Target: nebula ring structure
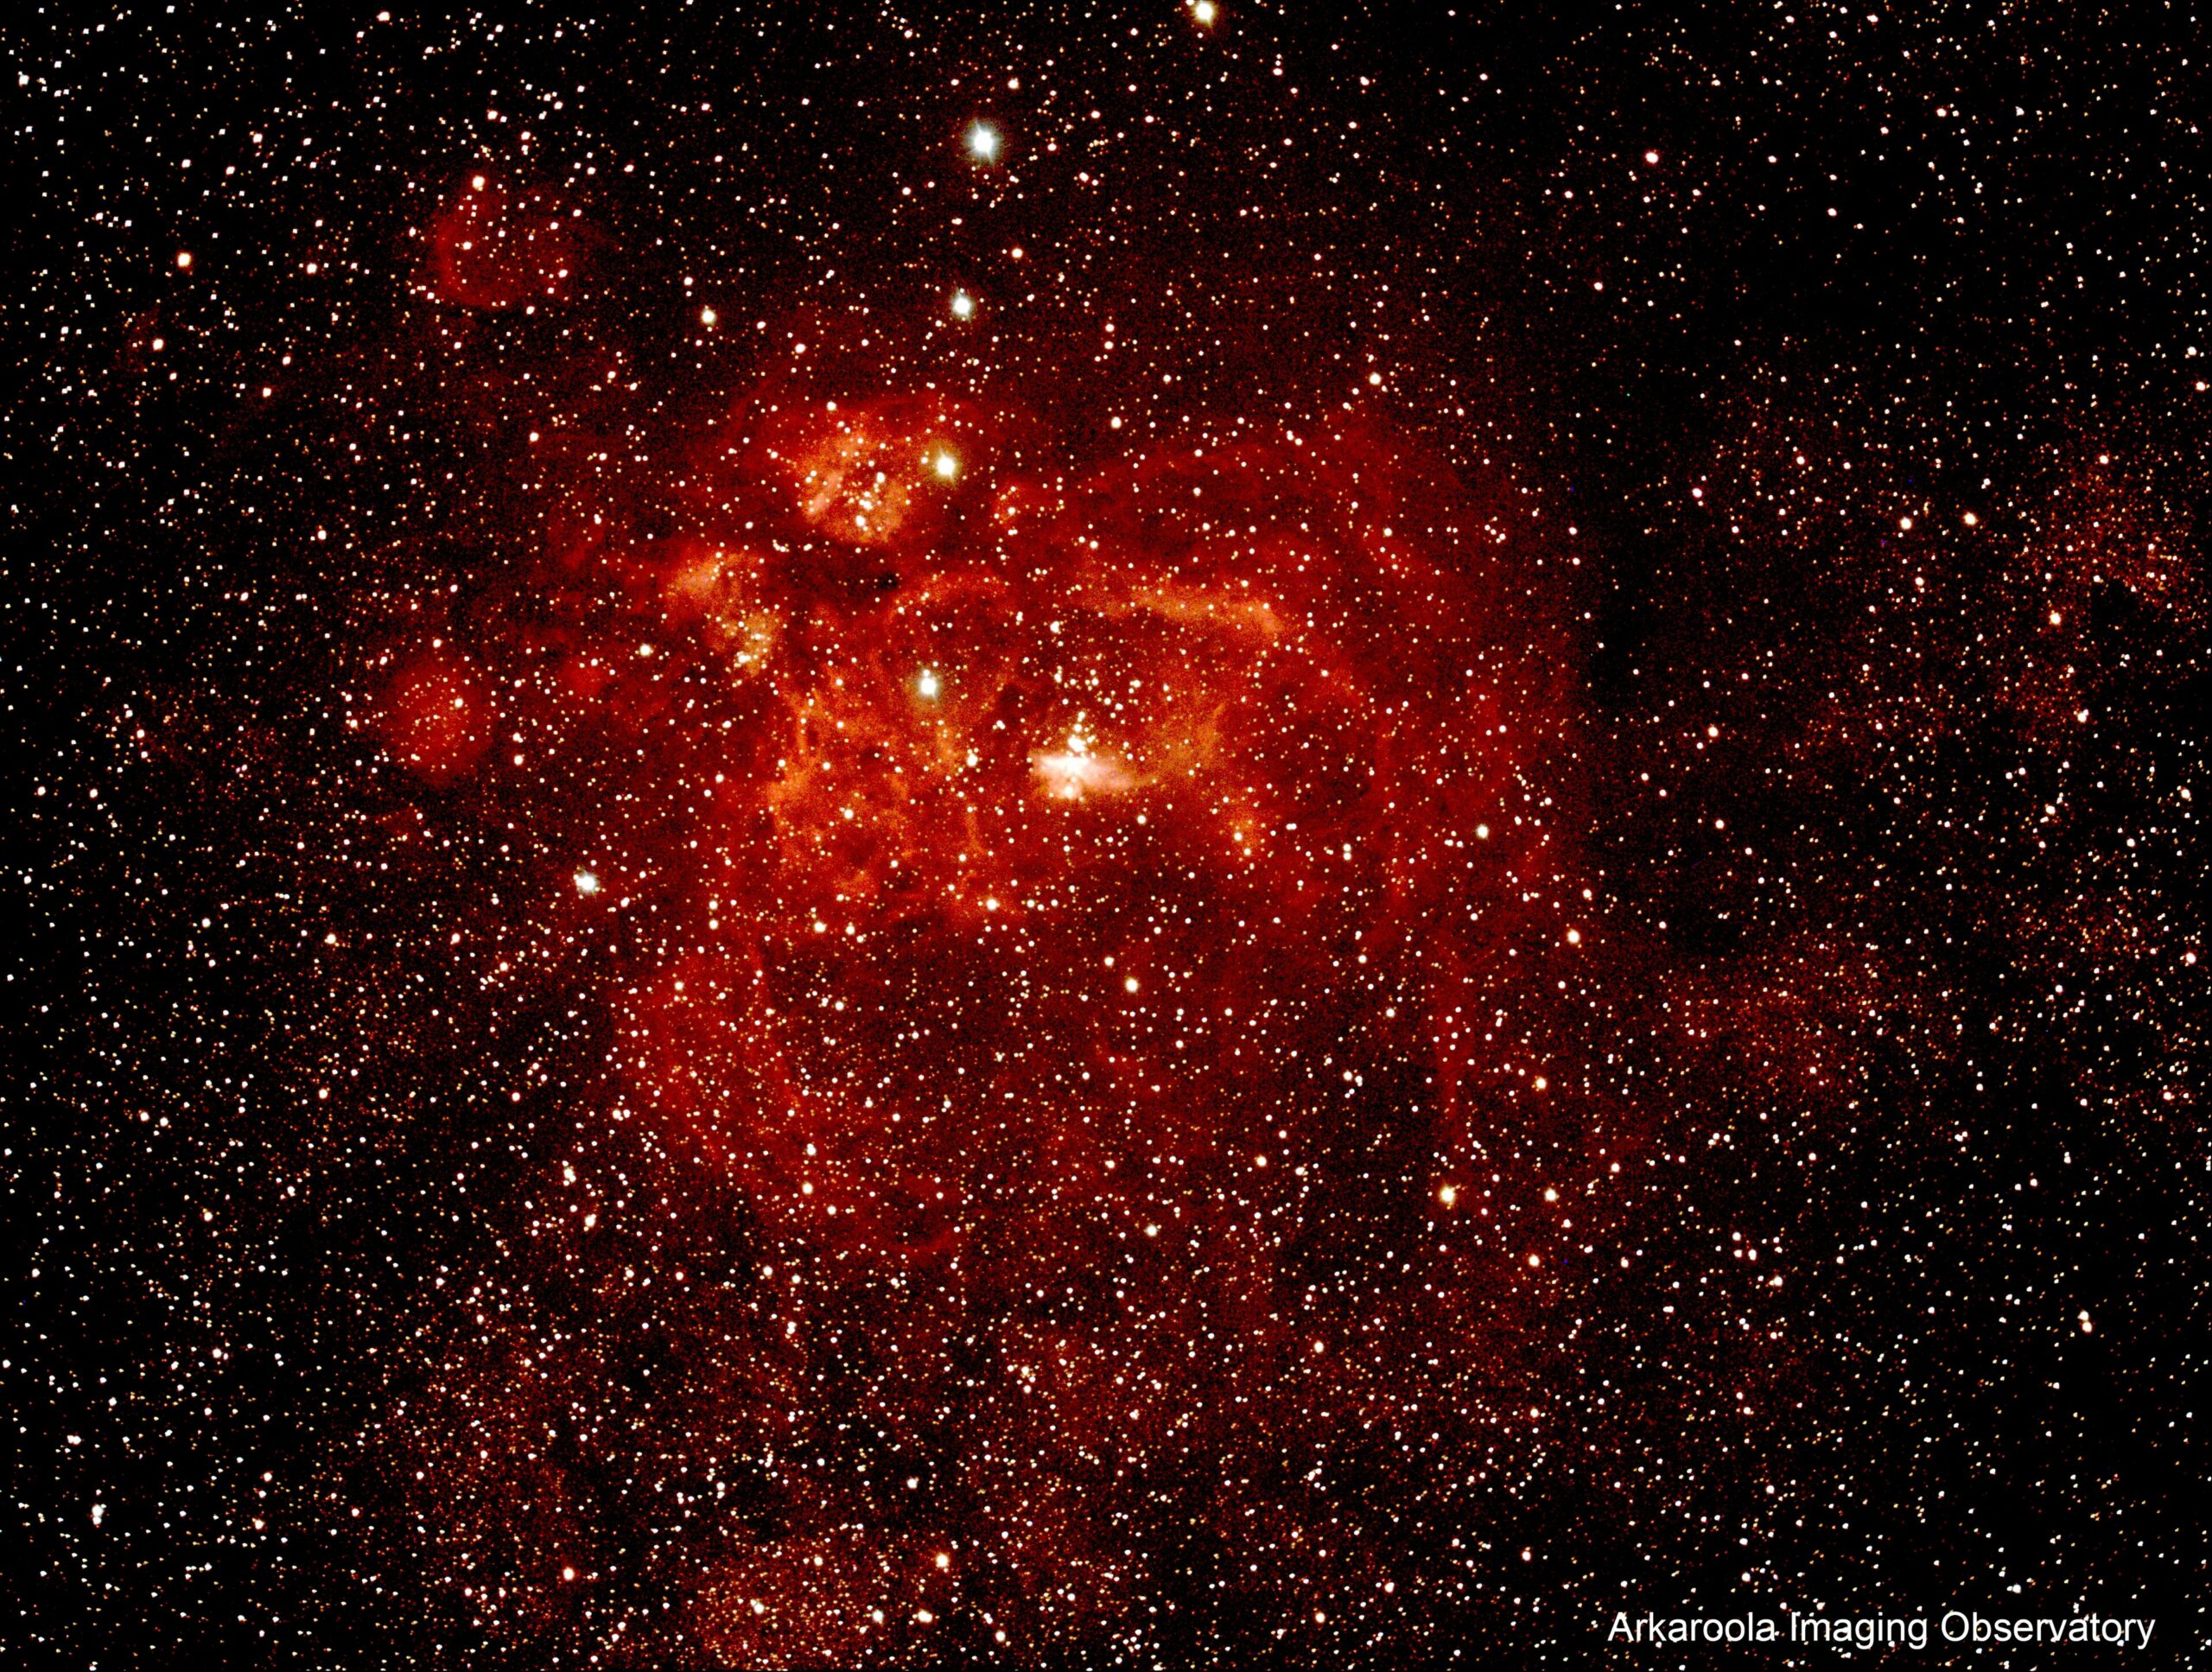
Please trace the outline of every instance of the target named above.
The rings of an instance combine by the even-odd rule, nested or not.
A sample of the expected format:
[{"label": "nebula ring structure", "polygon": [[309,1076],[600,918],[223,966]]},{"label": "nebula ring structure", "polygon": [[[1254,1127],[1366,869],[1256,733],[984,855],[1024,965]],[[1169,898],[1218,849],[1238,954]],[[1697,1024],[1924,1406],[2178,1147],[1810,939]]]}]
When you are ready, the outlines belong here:
[{"label": "nebula ring structure", "polygon": [[1719,10],[1687,19],[1306,11],[1206,1],[1077,12],[655,8],[514,19],[397,10],[246,23],[205,6],[20,27],[14,149],[38,203],[18,238],[7,556],[27,904],[5,1151],[17,1341],[0,1369],[16,1440],[10,1649],[52,1664],[1295,1668],[1624,1664],[1707,1639],[1809,1667],[1847,1647],[1964,1657],[1985,1640],[2203,1645],[2190,1409],[2203,1287],[2202,897],[2203,141],[2181,26],[2127,42],[2078,21]]}]

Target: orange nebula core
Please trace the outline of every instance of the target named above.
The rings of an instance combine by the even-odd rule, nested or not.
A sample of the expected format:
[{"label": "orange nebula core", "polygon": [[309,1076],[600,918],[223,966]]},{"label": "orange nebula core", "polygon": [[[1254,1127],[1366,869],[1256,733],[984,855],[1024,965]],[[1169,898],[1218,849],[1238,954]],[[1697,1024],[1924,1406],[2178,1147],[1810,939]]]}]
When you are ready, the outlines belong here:
[{"label": "orange nebula core", "polygon": [[707,527],[587,561],[658,608],[657,639],[571,657],[569,690],[653,738],[657,842],[612,829],[590,856],[610,881],[650,874],[684,925],[619,1003],[619,1062],[632,1096],[736,1176],[770,1223],[874,1256],[931,1258],[954,1251],[982,1216],[1048,1212],[1225,1170],[1249,1176],[1292,1130],[1343,1101],[1313,1043],[1353,1026],[1377,998],[1417,1037],[1421,1013],[1548,861],[1527,770],[1557,744],[1559,660],[1532,643],[1509,528],[1370,435],[1168,448],[1069,480],[1021,471],[993,455],[1008,425],[934,401],[897,398],[738,414],[741,441],[705,455],[690,486]]}]

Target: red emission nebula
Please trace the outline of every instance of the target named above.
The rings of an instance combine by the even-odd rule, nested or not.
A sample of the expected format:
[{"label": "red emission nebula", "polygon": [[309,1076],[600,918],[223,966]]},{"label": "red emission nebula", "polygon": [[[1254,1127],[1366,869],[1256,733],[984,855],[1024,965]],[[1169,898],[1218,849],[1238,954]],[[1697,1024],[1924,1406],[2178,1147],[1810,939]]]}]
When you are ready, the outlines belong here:
[{"label": "red emission nebula", "polygon": [[[1196,1545],[1231,1554],[1221,1582],[1268,1599],[1260,1641],[1333,1642],[1330,1606],[1392,1611],[1401,1574],[1367,1573],[1375,1529],[1432,1518],[1534,1440],[1528,1320],[1575,1235],[1530,1203],[1577,1173],[1617,1173],[1636,1122],[1569,1071],[1598,932],[1570,842],[1575,675],[1557,556],[1530,515],[1364,417],[1262,430],[1194,421],[1180,438],[1075,448],[1015,404],[779,376],[652,441],[655,467],[613,474],[595,445],[532,441],[547,535],[465,610],[418,599],[419,630],[381,655],[380,738],[430,807],[526,835],[547,860],[528,941],[499,970],[549,971],[590,993],[605,1022],[603,1063],[512,1293],[583,1273],[603,1336],[659,1332],[670,1357],[658,1385],[602,1339],[508,1306],[392,1415],[416,1481],[411,1519],[448,1548],[472,1617],[496,1630],[584,1629],[614,1659],[803,1667],[977,1650],[1024,1662],[1116,1636],[1154,1641]],[[477,188],[437,231],[429,277],[445,302],[487,311],[562,291],[573,248],[556,206]],[[617,1199],[655,1201],[696,1268],[662,1252],[658,1290],[632,1259],[593,1252]],[[604,1512],[607,1477],[647,1481],[665,1518],[643,1547]],[[1356,1499],[1322,1477],[1373,1444]],[[1381,1439],[1419,1427],[1418,1466]]]},{"label": "red emission nebula", "polygon": [[1761,1640],[1794,1667],[1978,1622],[2201,1644],[2206,1065],[2208,323],[2202,231],[2212,131],[2185,39],[2032,7],[1891,9],[1827,22],[1741,7],[1345,9],[1161,0],[1140,6],[276,8],[175,3],[47,32],[17,77],[20,277],[1,442],[20,899],[0,1167],[15,1331],[0,1360],[0,1426],[14,1446],[5,1664],[1196,1672],[1626,1666],[1670,1643]]}]

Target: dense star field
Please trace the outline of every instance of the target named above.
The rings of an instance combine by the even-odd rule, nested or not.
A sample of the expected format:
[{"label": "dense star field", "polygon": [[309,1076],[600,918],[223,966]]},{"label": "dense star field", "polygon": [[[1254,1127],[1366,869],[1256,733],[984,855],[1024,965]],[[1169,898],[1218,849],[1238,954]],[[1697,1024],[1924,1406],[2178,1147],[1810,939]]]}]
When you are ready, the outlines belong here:
[{"label": "dense star field", "polygon": [[1605,1639],[1615,1612],[2155,1614],[2164,1655],[2206,1643],[2197,1403],[2205,1354],[2205,591],[2209,39],[2184,10],[1770,7],[1360,10],[1168,0],[1125,8],[632,7],[599,15],[170,6],[11,16],[4,682],[16,815],[6,1191],[7,1659],[70,1665],[1190,1668],[1661,1663]]}]

